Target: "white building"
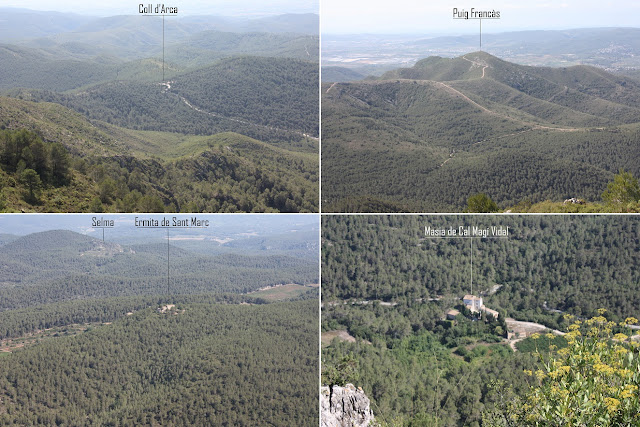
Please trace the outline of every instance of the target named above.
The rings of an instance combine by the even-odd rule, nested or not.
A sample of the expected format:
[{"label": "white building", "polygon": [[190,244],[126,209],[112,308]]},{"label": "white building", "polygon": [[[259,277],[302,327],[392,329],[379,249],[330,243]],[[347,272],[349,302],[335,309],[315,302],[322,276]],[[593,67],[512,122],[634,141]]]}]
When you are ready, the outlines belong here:
[{"label": "white building", "polygon": [[468,294],[463,297],[463,302],[468,309],[473,313],[478,312],[482,309],[483,305],[483,301],[481,297],[479,297],[472,295],[468,295]]}]

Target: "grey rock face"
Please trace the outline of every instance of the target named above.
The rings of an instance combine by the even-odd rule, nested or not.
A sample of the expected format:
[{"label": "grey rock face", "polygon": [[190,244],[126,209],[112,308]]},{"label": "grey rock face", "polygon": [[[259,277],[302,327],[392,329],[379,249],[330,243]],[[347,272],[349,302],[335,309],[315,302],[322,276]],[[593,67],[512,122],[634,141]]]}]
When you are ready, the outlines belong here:
[{"label": "grey rock face", "polygon": [[344,387],[334,385],[331,391],[328,386],[321,387],[321,427],[362,427],[371,425],[374,419],[373,413],[370,408],[370,400],[364,393],[361,388],[357,388],[352,384],[348,384]]}]

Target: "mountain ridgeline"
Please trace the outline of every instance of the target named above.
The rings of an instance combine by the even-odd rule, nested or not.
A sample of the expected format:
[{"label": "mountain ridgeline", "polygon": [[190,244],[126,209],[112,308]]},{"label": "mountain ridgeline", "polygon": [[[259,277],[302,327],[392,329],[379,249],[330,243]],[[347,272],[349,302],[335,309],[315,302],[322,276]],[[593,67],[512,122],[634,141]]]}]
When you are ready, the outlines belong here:
[{"label": "mountain ridgeline", "polygon": [[188,17],[168,20],[164,26],[161,17],[124,16],[95,17],[4,8],[0,8],[5,24],[0,31],[0,61],[5,72],[0,77],[0,90],[21,87],[65,91],[91,84],[116,80],[159,81],[163,74],[163,32],[165,37],[164,70],[168,76],[206,66],[219,59],[239,55],[290,58],[317,61],[319,56],[318,16],[313,14],[289,14],[250,20],[208,16]]},{"label": "mountain ridgeline", "polygon": [[475,52],[456,58],[429,57],[418,62],[412,67],[393,70],[380,77],[357,82],[323,85],[323,210],[334,211],[412,211],[461,211],[470,195],[485,192],[503,208],[526,199],[532,202],[578,197],[597,201],[614,173],[623,168],[637,174],[640,170],[638,143],[640,136],[640,82],[632,78],[612,74],[590,66],[559,68],[521,66],[504,61],[483,52]]},{"label": "mountain ridgeline", "polygon": [[[289,59],[253,57],[237,57],[220,60],[211,66],[177,76],[165,84],[154,82],[117,81],[98,85],[74,94],[61,94],[50,91],[20,90],[8,92],[12,96],[26,100],[52,102],[64,105],[82,113],[92,120],[99,120],[132,129],[177,132],[187,134],[209,135],[225,131],[232,131],[276,144],[280,141],[295,142],[305,139],[305,135],[318,136],[318,67],[311,62]],[[305,148],[310,151],[314,145],[308,143]]]}]

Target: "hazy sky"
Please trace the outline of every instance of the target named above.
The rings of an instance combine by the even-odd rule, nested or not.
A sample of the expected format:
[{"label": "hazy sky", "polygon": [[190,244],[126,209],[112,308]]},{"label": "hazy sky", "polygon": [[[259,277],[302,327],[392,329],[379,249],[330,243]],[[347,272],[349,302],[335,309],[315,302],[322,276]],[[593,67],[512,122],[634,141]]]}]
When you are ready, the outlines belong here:
[{"label": "hazy sky", "polygon": [[478,32],[479,21],[452,20],[452,8],[469,10],[473,7],[479,10],[500,10],[500,20],[482,22],[483,32],[495,32],[534,29],[556,29],[617,26],[640,27],[640,1],[636,0],[487,0],[470,1],[435,0],[397,0],[391,1],[369,0],[321,0],[321,19],[322,33],[411,33],[432,34],[453,33],[457,34]]},{"label": "hazy sky", "polygon": [[65,0],[52,2],[51,0],[3,0],[0,6],[26,8],[37,10],[72,12],[86,15],[105,16],[134,14],[138,13],[139,4],[161,4],[178,7],[179,16],[198,15],[231,15],[256,16],[286,13],[318,13],[319,7],[319,0],[279,0],[271,1],[249,0],[174,0],[158,2],[152,1],[114,0],[102,2],[95,2],[84,0]]},{"label": "hazy sky", "polygon": [[[260,232],[271,229],[283,229],[301,227],[307,227],[314,224],[319,224],[319,215],[315,214],[195,214],[168,214],[0,214],[0,233],[22,235],[56,229],[63,229],[98,237],[102,237],[102,229],[92,228],[92,218],[114,219],[118,234],[154,233],[162,237],[166,232],[162,230],[140,229],[134,227],[135,218],[145,219],[154,218],[161,220],[166,217],[170,222],[174,216],[180,219],[189,219],[194,216],[200,219],[206,219],[210,221],[210,226],[202,231],[195,230],[196,233],[224,233],[232,228],[236,233],[240,228]],[[178,229],[174,233],[185,232]]]}]

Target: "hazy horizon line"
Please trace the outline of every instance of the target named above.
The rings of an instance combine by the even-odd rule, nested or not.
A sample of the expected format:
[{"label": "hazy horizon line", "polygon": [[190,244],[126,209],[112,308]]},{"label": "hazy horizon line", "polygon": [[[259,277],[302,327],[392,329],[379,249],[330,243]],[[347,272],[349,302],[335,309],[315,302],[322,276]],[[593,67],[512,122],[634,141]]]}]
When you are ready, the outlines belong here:
[{"label": "hazy horizon line", "polygon": [[[464,32],[457,31],[446,32],[448,31],[442,31],[430,33],[418,32],[333,32],[321,31],[321,36],[390,36],[401,37],[418,36],[425,37],[478,36],[478,31],[469,30]],[[588,27],[581,26],[577,27],[541,28],[517,29],[508,29],[497,31],[483,32],[483,36],[488,35],[521,32],[558,31],[588,30],[601,29],[640,29],[640,26],[598,26]]]},{"label": "hazy horizon line", "polygon": [[[246,13],[248,12],[224,13],[216,14],[208,12],[198,13],[187,13],[175,16],[176,18],[197,17],[204,17],[208,16],[230,18],[262,18],[283,15],[302,15],[311,14],[319,17],[319,12],[307,11],[287,11],[269,12],[265,12]],[[142,14],[136,13],[125,13],[103,14],[93,14],[86,12],[70,12],[62,10],[48,9],[50,10],[40,9],[32,9],[27,7],[9,6],[0,6],[0,10],[7,9],[18,11],[26,11],[38,13],[53,13],[100,19],[105,18],[121,16],[139,16]]]}]

